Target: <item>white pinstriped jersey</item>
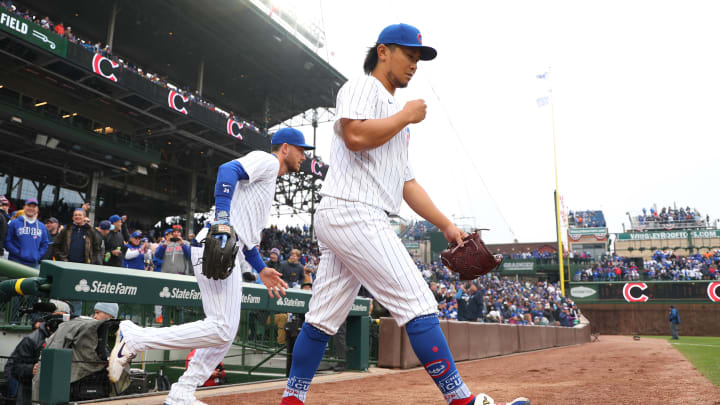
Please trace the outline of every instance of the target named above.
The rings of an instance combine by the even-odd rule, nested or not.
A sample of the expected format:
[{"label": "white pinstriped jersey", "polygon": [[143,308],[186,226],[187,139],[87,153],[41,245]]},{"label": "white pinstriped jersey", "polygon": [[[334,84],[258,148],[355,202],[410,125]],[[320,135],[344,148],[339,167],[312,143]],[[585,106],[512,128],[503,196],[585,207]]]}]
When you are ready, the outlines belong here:
[{"label": "white pinstriped jersey", "polygon": [[342,128],[339,120],[343,118],[362,120],[387,118],[399,112],[403,108],[379,81],[371,74],[346,82],[338,93],[336,107],[336,118],[329,162],[329,170],[320,193],[325,196],[330,196],[345,200],[365,203],[396,215],[401,207],[404,183],[415,178],[408,160],[408,150],[410,135],[409,128],[405,127],[386,143],[374,149],[362,152],[353,152],[348,149],[342,139]]},{"label": "white pinstriped jersey", "polygon": [[241,180],[237,183],[232,197],[230,209],[230,220],[239,238],[239,242],[250,249],[260,243],[261,233],[268,222],[276,187],[276,182],[279,169],[279,161],[274,155],[260,151],[253,151],[242,157],[237,159],[248,174],[249,180]]}]

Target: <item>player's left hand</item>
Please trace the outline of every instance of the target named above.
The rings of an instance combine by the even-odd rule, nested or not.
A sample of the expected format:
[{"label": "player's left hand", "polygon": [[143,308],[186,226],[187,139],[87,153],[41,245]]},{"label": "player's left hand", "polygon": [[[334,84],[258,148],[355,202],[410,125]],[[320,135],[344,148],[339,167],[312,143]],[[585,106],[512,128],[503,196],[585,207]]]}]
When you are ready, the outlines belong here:
[{"label": "player's left hand", "polygon": [[446,228],[442,230],[444,235],[447,240],[451,243],[455,242],[461,246],[463,245],[463,239],[468,235],[456,226],[451,223]]},{"label": "player's left hand", "polygon": [[[229,218],[229,214],[225,211],[219,211],[217,214],[216,219],[210,223],[211,227],[217,224],[230,225]],[[228,239],[227,235],[217,235],[213,238],[219,239],[221,243],[220,248],[224,248]]]},{"label": "player's left hand", "polygon": [[285,295],[285,290],[289,288],[286,282],[282,280],[282,274],[272,268],[266,267],[259,274],[262,281],[268,290],[268,293],[271,298],[280,298],[280,294]]}]

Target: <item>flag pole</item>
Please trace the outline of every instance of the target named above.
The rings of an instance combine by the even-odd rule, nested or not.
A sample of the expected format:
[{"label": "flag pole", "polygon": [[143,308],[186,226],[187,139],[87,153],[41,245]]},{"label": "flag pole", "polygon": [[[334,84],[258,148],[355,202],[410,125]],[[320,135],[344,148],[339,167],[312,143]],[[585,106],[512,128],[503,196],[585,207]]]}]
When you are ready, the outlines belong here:
[{"label": "flag pole", "polygon": [[565,288],[564,265],[563,249],[561,227],[560,214],[559,194],[558,179],[557,160],[556,135],[554,117],[554,103],[552,91],[552,80],[551,67],[548,70],[548,79],[550,82],[550,93],[551,117],[553,137],[554,166],[555,174],[555,200],[556,220],[558,247],[559,272],[562,296],[565,296]]}]

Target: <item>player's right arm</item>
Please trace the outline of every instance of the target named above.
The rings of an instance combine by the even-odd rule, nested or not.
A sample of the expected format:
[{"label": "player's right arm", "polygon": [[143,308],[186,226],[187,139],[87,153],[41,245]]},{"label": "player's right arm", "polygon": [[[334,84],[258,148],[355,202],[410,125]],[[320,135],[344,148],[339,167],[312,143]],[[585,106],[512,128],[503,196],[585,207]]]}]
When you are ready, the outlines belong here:
[{"label": "player's right arm", "polygon": [[271,298],[280,298],[280,294],[285,295],[285,291],[289,286],[283,281],[281,273],[271,268],[267,267],[260,257],[257,246],[255,246],[251,249],[243,249],[243,253],[247,262],[257,271]]},{"label": "player's right arm", "polygon": [[342,128],[343,140],[347,148],[354,152],[361,152],[376,148],[386,143],[405,127],[410,124],[420,122],[425,118],[427,107],[423,99],[419,99],[407,102],[401,111],[387,118],[381,119],[365,119],[367,120],[340,118],[340,124]]}]

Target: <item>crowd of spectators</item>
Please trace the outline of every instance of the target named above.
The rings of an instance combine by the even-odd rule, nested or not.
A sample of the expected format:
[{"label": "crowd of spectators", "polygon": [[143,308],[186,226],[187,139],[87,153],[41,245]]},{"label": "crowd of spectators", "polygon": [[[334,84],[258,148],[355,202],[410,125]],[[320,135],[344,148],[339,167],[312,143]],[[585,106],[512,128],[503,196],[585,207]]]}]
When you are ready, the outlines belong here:
[{"label": "crowd of spectators", "polygon": [[291,250],[297,249],[301,251],[300,263],[304,264],[310,261],[317,261],[319,253],[317,242],[312,240],[310,232],[309,226],[305,225],[301,227],[297,226],[288,226],[283,229],[278,228],[275,224],[263,230],[260,246],[260,252],[263,257],[269,258],[272,249],[277,249],[281,257],[288,258]]},{"label": "crowd of spectators", "polygon": [[426,236],[428,232],[436,231],[439,229],[433,225],[428,221],[424,220],[420,220],[410,225],[405,229],[401,233],[401,238],[413,240],[421,239]]},{"label": "crowd of spectators", "polygon": [[569,211],[568,216],[568,222],[569,226],[574,228],[597,227],[607,227],[603,212],[598,210],[594,211],[589,210],[587,211]]},{"label": "crowd of spectators", "polygon": [[[75,207],[61,202],[41,207],[34,197],[15,204],[4,196],[0,196],[2,218],[0,222],[0,256],[33,267],[38,267],[41,260],[55,260],[185,274],[191,274],[189,248],[195,236],[191,233],[188,240],[183,239],[183,228],[180,224],[170,225],[164,231],[147,226],[143,227],[137,222],[133,222],[125,215],[114,214],[107,218],[96,219],[96,224],[91,224],[88,215],[90,204],[86,203]],[[171,256],[172,260],[163,268],[164,259]],[[179,253],[184,259],[173,257]]]},{"label": "crowd of spectators", "polygon": [[[558,256],[556,252],[540,251],[536,249],[528,252],[514,253],[501,252],[501,253],[505,259],[520,260],[534,260],[539,263],[556,263],[558,259]],[[564,255],[564,258],[569,259],[573,262],[585,262],[593,259],[593,255],[589,252],[580,252],[570,251]]]},{"label": "crowd of spectators", "polygon": [[718,268],[720,264],[720,248],[709,252],[695,254],[687,257],[676,255],[671,250],[663,251],[659,250],[655,252],[651,258],[643,262],[643,268],[639,269],[636,262],[632,259],[619,256],[612,256],[606,257],[590,266],[577,270],[574,276],[575,281],[618,281],[651,280],[679,281],[686,280],[720,280],[720,272]]},{"label": "crowd of spectators", "polygon": [[77,44],[89,52],[102,55],[119,64],[122,69],[130,71],[161,87],[174,90],[183,96],[188,98],[190,104],[196,104],[221,115],[226,118],[230,118],[241,123],[246,127],[259,133],[260,131],[253,122],[245,122],[234,113],[226,111],[217,106],[211,101],[201,96],[198,90],[193,90],[188,86],[179,86],[168,81],[167,76],[146,71],[138,65],[124,59],[113,53],[109,45],[102,46],[102,42],[79,38],[70,26],[66,26],[62,21],[55,22],[48,16],[40,17],[28,8],[21,9],[8,0],[2,0],[0,4],[9,11],[22,19],[36,23],[45,29],[65,38],[70,42]]},{"label": "crowd of spectators", "polygon": [[563,297],[556,283],[519,281],[491,274],[483,276],[476,280],[465,282],[458,279],[457,275],[438,263],[427,265],[417,263],[437,301],[441,319],[481,322],[488,322],[527,325],[573,326],[579,322],[579,311],[575,303],[568,297]]},{"label": "crowd of spectators", "polygon": [[655,208],[650,208],[648,212],[647,208],[642,208],[642,213],[637,215],[634,227],[641,228],[666,228],[670,229],[676,227],[701,227],[706,226],[709,221],[709,216],[703,217],[697,209],[688,207],[690,206],[677,208],[668,206],[669,207],[662,207],[659,211]]},{"label": "crowd of spectators", "polygon": [[524,259],[524,260],[531,259],[539,260],[542,259],[557,260],[558,256],[556,252],[540,251],[536,249],[528,252],[516,253],[508,253],[502,252],[504,258],[508,258],[517,260]]},{"label": "crowd of spectators", "polygon": [[[95,224],[91,224],[88,215],[90,203],[74,206],[60,202],[41,206],[36,199],[30,198],[23,202],[0,196],[2,217],[0,221],[0,255],[33,267],[39,266],[39,260],[59,260],[185,274],[193,274],[190,262],[190,246],[199,246],[200,241],[196,240],[194,232],[207,223],[207,217],[197,217],[190,226],[189,238],[185,238],[184,223],[169,223],[164,219],[153,226],[134,221],[126,215],[114,214],[107,218],[97,218]],[[281,262],[290,258],[293,251],[297,251],[297,262],[304,267],[308,265],[313,268],[317,266],[319,254],[317,243],[313,241],[308,226],[279,228],[273,225],[263,231],[260,246],[260,254],[269,261],[275,254],[275,259]]]}]

